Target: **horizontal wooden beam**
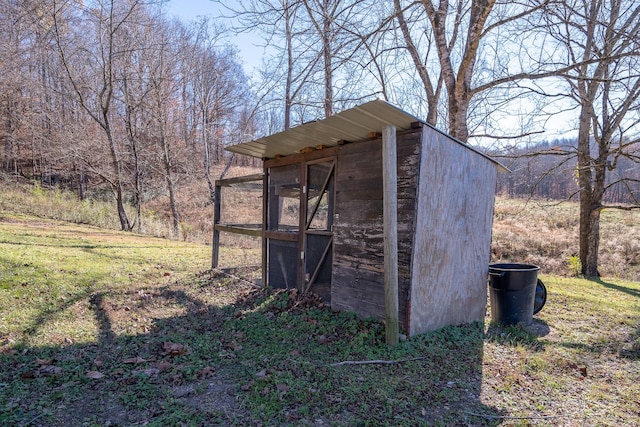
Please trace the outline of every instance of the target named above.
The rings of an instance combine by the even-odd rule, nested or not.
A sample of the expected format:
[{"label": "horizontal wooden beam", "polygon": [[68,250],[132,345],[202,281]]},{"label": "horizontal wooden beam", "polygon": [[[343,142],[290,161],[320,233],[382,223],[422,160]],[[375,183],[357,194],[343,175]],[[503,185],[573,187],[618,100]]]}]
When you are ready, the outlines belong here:
[{"label": "horizontal wooden beam", "polygon": [[268,239],[287,241],[295,242],[299,241],[299,232],[297,231],[288,232],[274,231],[266,231],[264,236]]},{"label": "horizontal wooden beam", "polygon": [[[249,226],[229,225],[225,224],[215,224],[215,230],[225,232],[258,237],[261,237],[263,232],[262,229],[262,225],[259,224],[254,227],[250,228]],[[260,228],[254,228],[258,226]]]},{"label": "horizontal wooden beam", "polygon": [[215,183],[216,186],[226,187],[227,186],[231,186],[235,184],[248,183],[246,182],[262,181],[263,177],[262,173],[258,174],[254,174],[245,176],[228,178],[216,180]]}]

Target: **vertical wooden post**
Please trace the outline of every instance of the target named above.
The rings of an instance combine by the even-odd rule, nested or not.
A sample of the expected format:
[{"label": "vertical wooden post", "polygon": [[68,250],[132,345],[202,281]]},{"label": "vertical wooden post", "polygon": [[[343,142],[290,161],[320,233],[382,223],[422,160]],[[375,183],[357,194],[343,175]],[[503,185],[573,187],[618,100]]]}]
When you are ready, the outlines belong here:
[{"label": "vertical wooden post", "polygon": [[267,270],[268,253],[268,241],[266,237],[266,232],[269,228],[269,215],[268,210],[270,205],[269,194],[270,196],[269,185],[270,180],[269,175],[270,170],[265,165],[263,168],[263,193],[262,230],[262,236],[261,240],[262,246],[262,280],[261,285],[264,287],[270,284],[267,279],[268,269]]},{"label": "vertical wooden post", "polygon": [[384,126],[382,136],[383,189],[383,212],[384,234],[384,278],[385,300],[385,327],[387,344],[394,345],[399,342],[398,267],[398,255],[397,250],[398,246],[397,227],[397,173],[396,128],[392,126]]},{"label": "vertical wooden post", "polygon": [[221,215],[221,186],[215,181],[214,202],[213,234],[212,249],[212,269],[216,269],[218,267],[219,255],[219,248],[220,234],[216,226],[220,223]]}]

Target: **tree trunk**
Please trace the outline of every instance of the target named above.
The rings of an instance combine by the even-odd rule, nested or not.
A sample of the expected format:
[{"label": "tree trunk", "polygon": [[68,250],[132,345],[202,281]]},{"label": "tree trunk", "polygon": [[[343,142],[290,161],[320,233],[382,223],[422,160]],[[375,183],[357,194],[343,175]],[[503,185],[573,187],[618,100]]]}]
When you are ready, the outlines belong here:
[{"label": "tree trunk", "polygon": [[[579,248],[579,255],[581,263],[581,273],[586,277],[598,277],[599,219],[602,199],[597,200],[597,195],[594,189],[594,168],[590,145],[591,139],[591,120],[593,111],[591,105],[583,101],[579,119],[578,152],[577,160],[580,203]],[[584,101],[590,95],[583,85],[581,92],[581,96]]]},{"label": "tree trunk", "polygon": [[580,225],[580,256],[582,267],[581,273],[586,277],[592,278],[601,276],[598,270],[598,260],[600,236],[600,209],[589,209],[581,206]]},{"label": "tree trunk", "polygon": [[131,148],[131,153],[133,157],[134,169],[134,191],[135,199],[136,217],[134,221],[135,226],[140,234],[141,231],[141,221],[142,188],[142,173],[140,161],[139,148],[137,142],[137,133],[135,121],[135,113],[129,93],[130,88],[126,77],[123,81],[125,108],[125,126],[128,138]]},{"label": "tree trunk", "polygon": [[172,231],[175,238],[179,238],[180,232],[180,227],[179,214],[176,201],[172,170],[171,158],[167,140],[162,130],[161,141],[163,148],[163,158],[165,170],[166,183],[169,194],[170,209],[172,214]]},{"label": "tree trunk", "polygon": [[84,168],[82,164],[81,163],[78,167],[74,165],[73,169],[75,170],[77,175],[78,185],[77,189],[79,198],[81,201],[85,199],[86,195],[86,181],[84,172]]},{"label": "tree trunk", "polygon": [[104,115],[105,119],[104,123],[105,123],[104,129],[108,140],[112,162],[112,170],[114,174],[114,178],[111,182],[111,185],[115,194],[116,198],[117,209],[121,227],[121,230],[126,231],[131,231],[132,228],[125,209],[123,195],[123,191],[121,166],[114,139],[111,132],[109,123],[106,112]]},{"label": "tree trunk", "polygon": [[207,112],[203,109],[203,138],[204,158],[203,163],[205,178],[207,182],[210,195],[210,201],[213,203],[215,199],[215,190],[213,182],[211,176],[211,150],[209,142],[209,136],[208,127],[209,123],[207,119]]},{"label": "tree trunk", "polygon": [[285,33],[287,57],[287,66],[285,88],[285,100],[284,123],[284,130],[290,129],[291,125],[291,111],[293,102],[292,97],[293,71],[294,62],[293,59],[293,54],[292,37],[293,39],[291,24],[290,5],[286,1],[284,10],[285,18]]},{"label": "tree trunk", "polygon": [[116,201],[118,214],[122,231],[131,231],[131,227],[124,206],[122,186],[119,179],[115,186]]},{"label": "tree trunk", "polygon": [[449,131],[450,135],[459,140],[466,143],[469,136],[467,117],[469,104],[469,90],[467,89],[460,88],[461,82],[458,81],[456,85],[455,89],[451,95],[449,95],[449,100],[448,104],[449,108]]},{"label": "tree trunk", "polygon": [[440,93],[439,89],[435,91],[429,73],[426,66],[422,61],[418,49],[413,40],[411,33],[404,16],[399,0],[394,0],[394,8],[397,20],[404,38],[407,49],[411,57],[418,74],[421,80],[427,96],[428,109],[427,116],[427,123],[436,126],[438,117],[438,100]]},{"label": "tree trunk", "polygon": [[332,18],[329,12],[329,4],[328,0],[325,0],[323,4],[323,29],[322,33],[324,66],[324,83],[325,95],[324,104],[325,118],[329,117],[333,115],[333,66],[332,59],[331,20]]}]

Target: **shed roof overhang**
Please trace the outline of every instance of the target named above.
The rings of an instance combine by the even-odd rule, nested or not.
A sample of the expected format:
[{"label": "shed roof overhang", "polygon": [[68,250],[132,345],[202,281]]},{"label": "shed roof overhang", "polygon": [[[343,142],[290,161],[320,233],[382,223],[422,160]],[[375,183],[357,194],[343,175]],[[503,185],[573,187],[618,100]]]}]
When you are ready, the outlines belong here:
[{"label": "shed roof overhang", "polygon": [[[381,132],[384,126],[393,126],[400,131],[412,129],[412,124],[418,122],[438,132],[443,132],[397,107],[381,99],[376,99],[353,108],[346,110],[322,120],[305,123],[285,131],[251,141],[227,147],[226,150],[235,153],[263,159],[270,159],[279,156],[287,156],[300,153],[305,147],[314,147],[322,145],[327,147],[339,145],[343,141],[355,142],[367,139],[372,132]],[[503,171],[509,171],[503,165],[468,145],[447,135],[453,143],[458,143],[492,161]]]}]

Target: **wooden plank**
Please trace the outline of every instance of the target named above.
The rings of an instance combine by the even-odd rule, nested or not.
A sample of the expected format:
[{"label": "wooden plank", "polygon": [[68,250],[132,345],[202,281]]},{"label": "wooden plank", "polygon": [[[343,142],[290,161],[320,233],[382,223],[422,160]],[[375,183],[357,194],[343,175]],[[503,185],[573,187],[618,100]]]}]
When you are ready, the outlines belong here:
[{"label": "wooden plank", "polygon": [[[384,284],[381,280],[383,276],[377,273],[369,272],[343,265],[336,265],[338,281],[332,285],[332,308],[342,310],[349,310],[365,316],[369,316],[381,319],[385,319],[385,306],[384,302],[385,296]],[[399,320],[406,328],[407,314],[407,304],[409,293],[409,278],[403,278],[399,283],[399,289],[398,300],[400,301],[398,314]]]},{"label": "wooden plank", "polygon": [[382,189],[382,170],[370,167],[367,171],[355,172],[347,173],[339,172],[336,177],[336,182],[338,185],[338,190],[343,191],[353,190],[370,189]]},{"label": "wooden plank", "polygon": [[419,139],[416,138],[415,140],[408,140],[404,141],[404,144],[398,146],[398,150],[397,155],[398,159],[401,160],[415,156],[419,156],[420,148],[419,143]]},{"label": "wooden plank", "polygon": [[344,181],[350,178],[356,178],[368,176],[380,176],[381,167],[380,166],[381,158],[378,156],[372,156],[376,153],[355,153],[348,156],[341,156],[337,176],[337,181]]},{"label": "wooden plank", "polygon": [[372,274],[381,281],[384,270],[384,258],[377,256],[376,251],[369,252],[354,250],[352,246],[336,245],[334,248],[334,266],[342,265],[362,270],[362,274]]},{"label": "wooden plank", "polygon": [[330,236],[333,236],[334,232],[318,229],[319,230],[312,229],[308,229],[305,233],[308,235]]},{"label": "wooden plank", "polygon": [[345,194],[340,192],[340,196],[337,201],[337,205],[339,205],[342,211],[339,212],[340,218],[352,218],[357,222],[360,217],[356,211],[354,216],[352,211],[357,210],[365,212],[369,212],[382,214],[383,202],[381,199],[357,200],[341,197]]},{"label": "wooden plank", "polygon": [[[381,296],[384,292],[384,279],[379,270],[372,270],[367,268],[357,260],[353,263],[343,259],[339,262],[334,262],[334,268],[340,271],[340,278],[337,280],[343,285],[340,287],[353,288],[365,288],[372,292],[380,292]],[[409,274],[399,276],[399,291],[400,299],[409,299],[408,287],[410,276]]]},{"label": "wooden plank", "polygon": [[214,225],[216,232],[221,232],[219,231],[249,236],[262,237],[263,233],[262,227],[258,229],[254,228],[248,228],[235,225],[219,224]]},{"label": "wooden plank", "polygon": [[212,269],[216,269],[218,267],[219,259],[219,247],[220,241],[219,230],[216,228],[220,221],[221,217],[221,186],[216,184],[214,191],[214,210],[213,229],[212,252]]},{"label": "wooden plank", "polygon": [[423,150],[419,181],[416,229],[412,264],[411,317],[410,335],[422,333],[448,325],[481,321],[485,318],[487,274],[490,254],[493,208],[497,165],[486,158],[440,133],[425,126]]},{"label": "wooden plank", "polygon": [[375,318],[383,320],[385,316],[380,312],[384,309],[379,305],[367,300],[357,300],[349,299],[344,296],[333,291],[332,288],[331,302],[332,300],[332,309],[357,313],[362,316]]},{"label": "wooden plank", "polygon": [[287,241],[291,241],[295,242],[299,240],[299,232],[288,232],[268,231],[268,230],[264,232],[264,237],[267,239],[280,240]]},{"label": "wooden plank", "polygon": [[[334,248],[332,298],[332,308],[354,311],[362,315],[384,319],[384,254],[382,140],[377,140],[355,143],[342,147],[338,154],[338,164],[336,170],[336,211],[334,227]],[[415,212],[420,154],[420,131],[398,133],[397,181],[398,293],[398,313],[400,323],[408,328],[407,310],[411,279],[412,244],[415,227]],[[380,298],[380,304],[370,303],[369,298]]]},{"label": "wooden plank", "polygon": [[[336,298],[336,302],[353,307],[360,306],[364,304],[371,303],[376,307],[375,312],[369,311],[365,315],[372,315],[378,318],[384,318],[385,309],[384,298],[385,300],[384,285],[381,283],[371,283],[361,280],[360,281],[347,283],[340,283],[340,286],[335,286],[332,292],[332,299]],[[398,298],[401,303],[399,305],[399,320],[404,324],[406,320],[406,313],[408,292],[407,291],[408,287],[404,285],[404,291],[398,294]]]},{"label": "wooden plank", "polygon": [[215,181],[215,186],[226,187],[231,186],[235,184],[248,183],[246,182],[263,181],[263,174],[261,173],[259,174],[255,174],[238,177],[236,177],[221,179]]},{"label": "wooden plank", "polygon": [[269,177],[269,173],[268,169],[264,166],[263,173],[263,193],[262,222],[262,246],[261,250],[262,264],[262,285],[265,286],[268,284],[267,272],[267,259],[268,253],[266,231],[268,220],[268,212],[267,208],[268,204],[269,189],[268,187]]},{"label": "wooden plank", "polygon": [[386,342],[390,345],[396,345],[399,339],[398,298],[398,291],[397,214],[398,208],[397,203],[397,165],[396,142],[396,128],[392,126],[384,126],[382,140],[383,150],[383,180],[384,206],[383,210],[384,232],[384,273],[385,295],[385,322]]},{"label": "wooden plank", "polygon": [[381,143],[381,139],[378,139],[377,142],[372,140],[364,140],[353,142],[347,145],[340,147],[340,153],[366,152],[371,150],[371,147]]},{"label": "wooden plank", "polygon": [[369,182],[364,181],[355,188],[350,186],[348,190],[343,189],[336,191],[336,197],[340,197],[343,200],[357,201],[374,200],[382,200],[382,189],[380,185],[373,185]]},{"label": "wooden plank", "polygon": [[301,162],[306,161],[321,159],[325,157],[331,157],[336,155],[340,147],[336,146],[321,150],[317,150],[309,153],[301,154],[296,154],[288,156],[283,157],[278,159],[269,159],[264,161],[264,167],[267,168],[296,164]]}]

